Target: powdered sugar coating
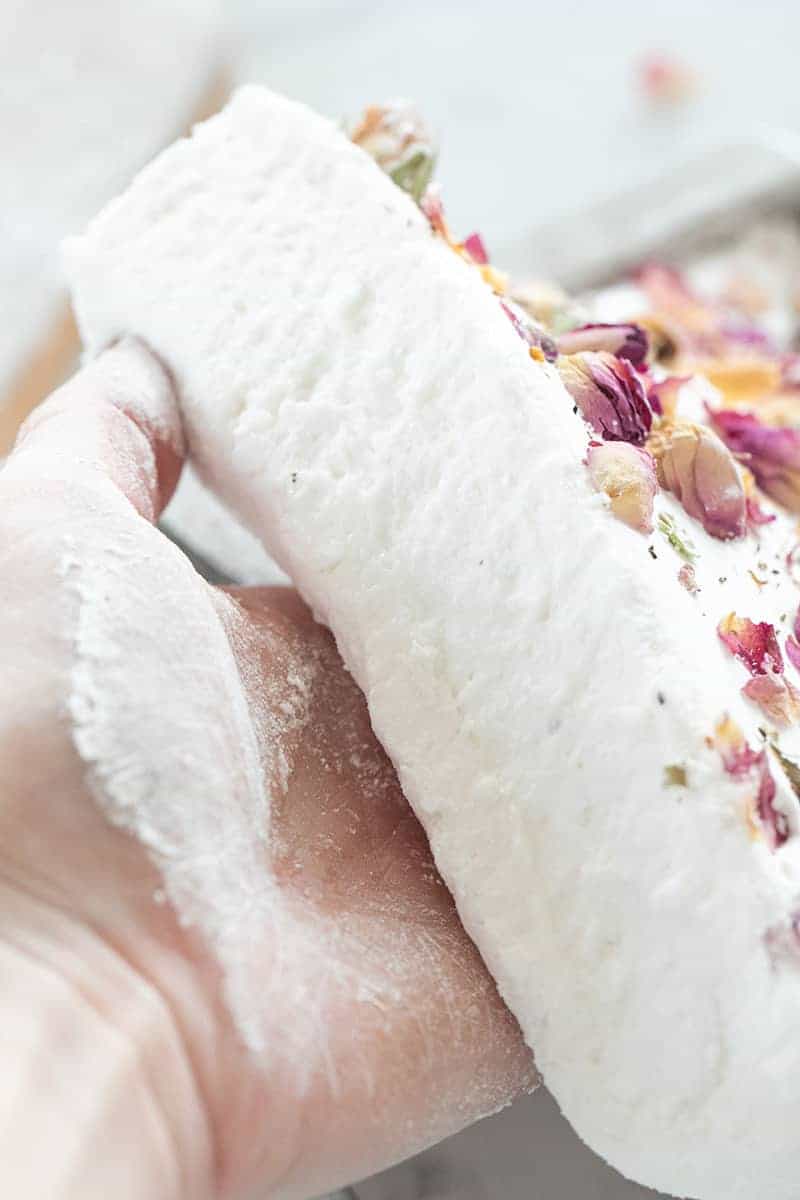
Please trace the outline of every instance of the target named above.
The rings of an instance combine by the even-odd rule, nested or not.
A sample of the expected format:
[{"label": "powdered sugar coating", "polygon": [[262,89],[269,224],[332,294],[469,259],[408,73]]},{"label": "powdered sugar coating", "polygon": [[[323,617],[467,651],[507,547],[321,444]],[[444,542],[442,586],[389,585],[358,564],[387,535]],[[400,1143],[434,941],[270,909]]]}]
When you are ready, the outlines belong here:
[{"label": "powdered sugar coating", "polygon": [[[343,657],[367,697],[374,728],[391,756],[465,922],[533,1047],[546,1080],[580,1135],[621,1170],[663,1190],[712,1198],[794,1197],[800,1159],[795,1117],[800,1046],[793,1032],[800,993],[800,967],[770,955],[768,930],[790,925],[799,894],[798,803],[776,763],[777,806],[786,813],[792,837],[776,854],[748,834],[749,781],[728,776],[707,738],[727,711],[755,744],[759,714],[740,694],[743,673],[713,633],[722,605],[759,620],[796,607],[799,594],[786,575],[765,595],[747,578],[753,549],[715,543],[694,526],[701,594],[693,596],[676,582],[680,562],[662,538],[648,556],[646,540],[611,517],[582,465],[588,435],[552,368],[533,362],[481,278],[435,239],[414,205],[327,121],[262,89],[247,88],[217,117],[156,160],[68,251],[79,317],[90,352],[127,330],[144,338],[174,370],[196,464],[273,552],[335,635]],[[794,531],[783,519],[761,532],[770,559],[788,550]],[[682,765],[688,787],[665,786],[665,765]],[[686,515],[668,495],[658,505],[682,525]],[[795,730],[783,749],[800,752]]]}]

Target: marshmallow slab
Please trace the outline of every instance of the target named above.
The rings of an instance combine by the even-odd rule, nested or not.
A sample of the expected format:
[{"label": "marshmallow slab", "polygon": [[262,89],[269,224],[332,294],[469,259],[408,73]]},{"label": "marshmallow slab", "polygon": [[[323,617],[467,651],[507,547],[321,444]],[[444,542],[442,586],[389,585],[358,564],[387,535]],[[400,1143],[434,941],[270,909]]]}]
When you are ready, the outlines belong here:
[{"label": "marshmallow slab", "polygon": [[[374,729],[389,753],[469,931],[534,1050],[545,1080],[579,1134],[620,1171],[665,1191],[717,1200],[794,1200],[799,1179],[800,971],[790,932],[800,893],[798,800],[774,755],[770,761],[791,836],[775,854],[747,819],[753,784],[726,774],[710,736],[726,712],[759,747],[759,712],[739,694],[747,675],[716,638],[716,622],[731,608],[758,621],[795,611],[800,594],[785,572],[759,589],[748,578],[755,546],[714,542],[693,526],[701,593],[693,597],[676,582],[680,562],[665,539],[645,537],[616,521],[587,478],[587,430],[552,368],[535,362],[481,277],[435,238],[415,205],[327,120],[261,88],[242,89],[225,111],[164,153],[66,249],[79,324],[90,354],[125,332],[142,336],[168,364],[178,383],[196,469],[260,538],[335,635],[343,658],[366,695]],[[764,529],[759,553],[778,559],[797,537],[783,517]],[[686,520],[670,496],[660,495],[656,510]],[[786,755],[800,750],[794,729],[780,740]]]}]

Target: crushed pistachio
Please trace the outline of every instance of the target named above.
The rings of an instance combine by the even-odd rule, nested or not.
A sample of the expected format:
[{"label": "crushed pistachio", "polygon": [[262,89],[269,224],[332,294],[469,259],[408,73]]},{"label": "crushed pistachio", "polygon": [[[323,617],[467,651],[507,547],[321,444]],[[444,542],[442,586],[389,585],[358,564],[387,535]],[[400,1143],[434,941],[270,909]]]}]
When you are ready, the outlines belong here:
[{"label": "crushed pistachio", "polygon": [[678,532],[674,519],[668,513],[661,513],[658,518],[658,527],[676,553],[689,564],[696,562],[697,554],[691,543],[685,536]]},{"label": "crushed pistachio", "polygon": [[771,746],[795,794],[800,798],[800,763],[786,756],[781,749],[776,738],[771,740]]},{"label": "crushed pistachio", "polygon": [[367,152],[398,186],[419,203],[431,179],[436,161],[434,140],[417,110],[408,101],[398,100],[385,105],[369,106],[351,132],[351,140]]}]

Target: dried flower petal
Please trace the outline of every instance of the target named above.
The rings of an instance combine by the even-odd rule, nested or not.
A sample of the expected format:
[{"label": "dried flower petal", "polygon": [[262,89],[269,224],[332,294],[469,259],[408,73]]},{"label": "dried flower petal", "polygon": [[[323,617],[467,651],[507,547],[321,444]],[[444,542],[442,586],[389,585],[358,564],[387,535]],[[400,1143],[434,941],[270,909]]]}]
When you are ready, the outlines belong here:
[{"label": "dried flower petal", "polygon": [[419,201],[419,207],[428,220],[433,231],[441,236],[448,242],[452,241],[445,217],[440,185],[432,182],[425,190]]},{"label": "dried flower petal", "polygon": [[651,307],[655,312],[666,315],[675,321],[682,332],[690,332],[694,335],[714,332],[718,319],[711,306],[700,300],[693,292],[682,274],[675,268],[666,264],[652,261],[644,264],[634,273],[634,278],[644,292]]},{"label": "dried flower petal", "polygon": [[759,761],[761,755],[751,749],[738,725],[726,714],[716,726],[714,742],[721,755],[726,772],[735,777],[744,777]]},{"label": "dried flower petal", "polygon": [[433,138],[416,109],[408,101],[398,100],[386,105],[368,107],[351,134],[351,140],[372,156],[380,167],[392,178],[395,183],[419,202],[432,176],[436,158]]},{"label": "dried flower petal", "polygon": [[482,239],[479,233],[473,232],[464,239],[463,247],[469,255],[473,262],[481,266],[489,264],[489,257]]},{"label": "dried flower petal", "polygon": [[656,460],[659,483],[674,494],[689,515],[700,521],[707,532],[718,539],[729,539],[743,536],[746,530],[746,510],[744,486],[738,469],[730,452],[721,440],[707,427],[682,423],[663,426],[651,435],[646,445]]},{"label": "dried flower petal", "polygon": [[758,786],[754,801],[754,810],[758,825],[753,828],[755,833],[764,833],[770,849],[774,851],[787,840],[789,833],[788,821],[785,815],[774,808],[776,786],[769,767],[767,752],[763,749],[757,753],[750,748],[737,724],[727,714],[715,729],[714,744],[720,752],[725,770],[736,779],[757,774]]},{"label": "dried flower petal", "polygon": [[756,527],[771,523],[776,520],[776,514],[772,513],[767,513],[761,508],[760,503],[755,495],[748,495],[745,502],[746,508],[746,516],[748,525]]},{"label": "dried flower petal", "polygon": [[787,636],[785,645],[787,658],[798,671],[800,671],[800,607],[795,614],[793,625],[793,634]]},{"label": "dried flower petal", "polygon": [[696,92],[698,84],[697,77],[691,67],[677,59],[661,54],[651,54],[642,60],[639,68],[641,88],[649,101],[661,105],[673,105],[687,100]]},{"label": "dried flower petal", "polygon": [[775,809],[776,785],[769,768],[766,751],[762,750],[759,756],[759,784],[755,805],[758,818],[764,831],[769,849],[773,852],[786,842],[789,836],[789,823],[786,814]]},{"label": "dried flower petal", "polygon": [[531,348],[541,350],[543,356],[546,361],[553,362],[558,358],[558,351],[555,343],[546,330],[518,305],[505,296],[500,302],[502,308],[512,323],[517,333]]},{"label": "dried flower petal", "polygon": [[739,403],[759,401],[765,396],[776,390],[780,384],[780,367],[776,361],[755,355],[742,355],[741,350],[733,354],[730,335],[722,329],[718,335],[720,343],[715,356],[700,359],[696,364],[696,369],[716,388],[720,391],[728,403]]},{"label": "dried flower petal", "polygon": [[769,336],[751,321],[732,314],[729,304],[709,301],[696,295],[683,276],[673,268],[659,263],[647,263],[634,276],[646,296],[651,309],[650,315],[641,321],[650,330],[656,360],[663,363],[676,361],[702,374],[731,401],[758,399],[778,388],[781,378],[781,366],[778,354]]},{"label": "dried flower petal", "polygon": [[783,672],[783,662],[774,626],[767,622],[754,622],[747,618],[739,618],[732,611],[718,624],[718,635],[733,655],[741,661],[752,675],[765,675],[771,672],[779,674]]},{"label": "dried flower petal", "polygon": [[521,282],[513,282],[510,292],[511,299],[537,321],[544,324],[552,333],[556,335],[585,322],[586,316],[576,301],[572,300],[564,290],[551,282],[537,279],[532,279]]},{"label": "dried flower petal", "polygon": [[744,488],[747,522],[749,527],[754,528],[773,522],[776,518],[776,514],[765,512],[761,506],[761,499],[759,495],[753,474],[747,467],[740,463],[739,468]]},{"label": "dried flower petal", "polygon": [[781,363],[781,384],[782,388],[792,391],[800,389],[800,354],[796,353],[789,353],[782,358]]},{"label": "dried flower petal", "polygon": [[679,570],[678,575],[678,579],[682,586],[691,594],[697,594],[700,590],[696,580],[694,568],[690,563],[685,563]]},{"label": "dried flower petal", "polygon": [[749,699],[758,704],[764,714],[780,728],[785,728],[796,723],[800,714],[800,692],[781,674],[757,674],[743,687],[742,692]]},{"label": "dried flower petal", "polygon": [[764,939],[773,969],[777,969],[780,965],[787,965],[796,970],[800,956],[800,912],[796,912],[789,915],[788,919],[777,924],[771,926],[765,931]]},{"label": "dried flower petal", "polygon": [[653,381],[649,383],[647,393],[651,406],[656,413],[664,416],[665,420],[674,421],[676,417],[678,397],[681,389],[692,377],[688,376],[668,376],[659,381]]},{"label": "dried flower petal", "polygon": [[798,671],[800,671],[800,644],[793,635],[787,636],[785,645],[787,658]]},{"label": "dried flower petal", "polygon": [[569,355],[585,351],[604,351],[627,360],[637,367],[643,366],[647,357],[649,342],[646,331],[637,324],[617,324],[591,323],[576,328],[562,334],[558,339],[559,353]]},{"label": "dried flower petal", "polygon": [[652,425],[653,415],[642,379],[626,360],[617,358],[608,353],[587,351],[558,358],[558,369],[564,384],[590,426],[607,440],[627,442],[642,446]]},{"label": "dried flower petal", "polygon": [[721,294],[721,300],[727,305],[736,309],[752,318],[761,315],[766,312],[769,307],[770,301],[768,292],[754,279],[744,274],[735,274],[727,280]]},{"label": "dried flower petal", "polygon": [[625,442],[593,443],[588,448],[587,461],[591,480],[595,488],[609,496],[611,509],[615,516],[633,528],[645,533],[652,532],[653,501],[657,488],[655,464],[647,452]]},{"label": "dried flower petal", "polygon": [[771,497],[792,511],[800,512],[800,430],[789,428],[774,428],[766,425],[752,413],[727,410],[709,411],[713,426],[731,450],[736,454],[743,455],[759,486]]},{"label": "dried flower petal", "polygon": [[796,585],[800,586],[800,543],[798,543],[787,553],[785,561],[789,576]]}]

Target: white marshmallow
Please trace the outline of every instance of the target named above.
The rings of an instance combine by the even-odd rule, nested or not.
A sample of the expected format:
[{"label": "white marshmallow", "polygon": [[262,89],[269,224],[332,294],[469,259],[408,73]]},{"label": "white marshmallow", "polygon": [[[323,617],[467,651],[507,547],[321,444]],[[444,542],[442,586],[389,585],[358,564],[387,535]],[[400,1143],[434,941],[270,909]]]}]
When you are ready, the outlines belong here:
[{"label": "white marshmallow", "polygon": [[[713,543],[667,495],[657,498],[698,547],[699,596],[690,596],[676,581],[680,561],[658,532],[649,539],[614,520],[583,466],[588,432],[552,369],[533,362],[487,285],[432,234],[414,204],[329,122],[260,88],[247,88],[218,116],[160,156],[68,249],[81,332],[91,353],[125,331],[145,338],[175,373],[198,469],[262,539],[333,632],[431,844],[464,921],[537,1055],[544,1077],[581,1137],[619,1169],[659,1189],[717,1200],[793,1200],[800,1171],[797,1101],[800,1094],[800,961],[777,953],[800,894],[798,803],[776,761],[771,764],[793,835],[776,854],[749,832],[745,814],[753,783],[729,778],[707,739],[727,711],[757,746],[760,714],[739,694],[747,673],[719,644],[715,623],[730,609],[755,619],[792,618],[800,594],[783,571],[760,590],[747,573],[759,558],[776,567],[796,535],[785,517],[764,529],[761,542]],[[685,767],[688,787],[665,786],[667,764]],[[781,738],[785,753],[800,755],[797,730]]]}]

